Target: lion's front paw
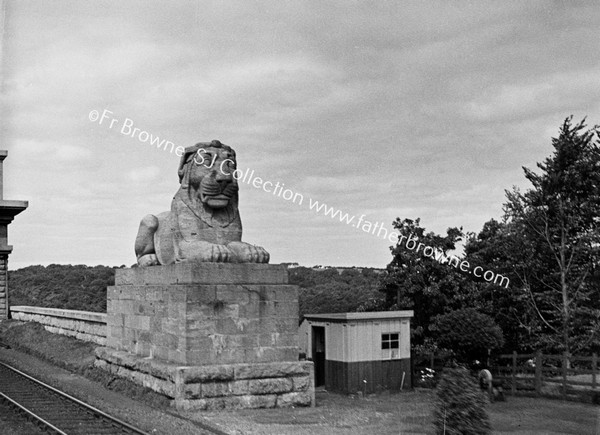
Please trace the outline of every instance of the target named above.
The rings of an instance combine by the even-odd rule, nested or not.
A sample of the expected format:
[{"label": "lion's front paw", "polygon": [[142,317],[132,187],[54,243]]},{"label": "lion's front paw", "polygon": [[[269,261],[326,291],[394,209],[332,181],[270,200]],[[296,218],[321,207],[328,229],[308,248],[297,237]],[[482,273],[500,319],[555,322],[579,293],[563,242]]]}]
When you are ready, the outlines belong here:
[{"label": "lion's front paw", "polygon": [[211,244],[210,253],[206,253],[209,255],[209,258],[202,261],[217,262],[230,262],[233,255],[232,251],[228,249],[228,247],[224,245],[215,244]]},{"label": "lion's front paw", "polygon": [[252,245],[244,242],[232,242],[226,246],[235,254],[233,259],[229,261],[241,263],[268,263],[270,258],[269,253],[263,248],[259,246]]},{"label": "lion's front paw", "polygon": [[203,241],[195,241],[193,242],[185,242],[181,243],[179,253],[176,259],[176,262],[196,261],[201,262],[230,262],[231,258],[234,254],[227,246]]},{"label": "lion's front paw", "polygon": [[151,266],[158,265],[160,264],[156,254],[152,253],[153,254],[147,254],[142,256],[137,260],[139,268],[140,267],[147,267]]}]

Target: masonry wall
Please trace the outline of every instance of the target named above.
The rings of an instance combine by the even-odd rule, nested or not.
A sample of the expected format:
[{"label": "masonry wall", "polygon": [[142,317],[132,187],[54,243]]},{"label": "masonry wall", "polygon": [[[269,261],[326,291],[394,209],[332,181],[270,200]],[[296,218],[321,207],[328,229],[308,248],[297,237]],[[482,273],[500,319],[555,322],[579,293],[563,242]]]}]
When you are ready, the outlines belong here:
[{"label": "masonry wall", "polygon": [[95,366],[121,377],[126,378],[173,398],[174,405],[179,409],[265,408],[295,406],[315,406],[313,362],[299,361],[298,342],[298,286],[288,284],[287,269],[280,265],[241,263],[183,263],[169,265],[116,270],[115,285],[107,289],[107,347],[97,348]]},{"label": "masonry wall", "polygon": [[121,377],[125,378],[174,399],[173,405],[182,410],[196,409],[209,410],[247,408],[264,408],[306,406],[315,406],[313,363],[305,361],[258,363],[245,363],[225,365],[185,366],[166,363],[155,359],[136,356],[124,351],[118,351],[108,348],[97,348],[95,366]]},{"label": "masonry wall", "polygon": [[8,255],[0,255],[0,320],[8,318],[9,311],[8,310],[8,291],[7,268],[7,263]]},{"label": "masonry wall", "polygon": [[99,313],[82,311],[26,306],[12,306],[10,309],[11,317],[16,320],[40,323],[49,332],[73,337],[83,341],[92,342],[102,346],[106,345],[106,337],[107,333],[106,320],[106,313]]},{"label": "masonry wall", "polygon": [[127,351],[138,356],[149,357],[180,364],[193,365],[298,361],[298,287],[287,283],[287,270],[277,265],[209,263],[180,263],[175,265],[116,270],[115,286],[107,288],[107,346],[120,351]]}]

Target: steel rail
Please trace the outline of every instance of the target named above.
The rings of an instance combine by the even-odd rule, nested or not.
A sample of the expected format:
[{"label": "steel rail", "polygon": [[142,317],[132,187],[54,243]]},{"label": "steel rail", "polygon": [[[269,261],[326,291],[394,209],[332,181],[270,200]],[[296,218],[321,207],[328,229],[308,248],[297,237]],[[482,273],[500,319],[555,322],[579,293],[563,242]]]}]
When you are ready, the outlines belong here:
[{"label": "steel rail", "polygon": [[[88,404],[51,386],[17,369],[0,361],[0,365],[13,372],[27,379],[35,384],[40,386],[55,393],[68,401],[75,403],[89,411],[104,418],[110,422],[114,423],[140,435],[150,435],[150,434],[139,429]],[[61,431],[60,434],[68,435]],[[25,407],[19,405],[20,409]],[[60,430],[53,427],[55,426],[52,426],[53,429]],[[16,403],[12,399],[11,402]],[[38,418],[40,420],[44,420],[39,418]]]},{"label": "steel rail", "polygon": [[41,417],[24,407],[20,404],[4,394],[4,393],[0,392],[0,399],[7,401],[14,406],[16,406],[22,412],[33,418],[38,422],[42,424],[55,431],[59,435],[69,435]]}]

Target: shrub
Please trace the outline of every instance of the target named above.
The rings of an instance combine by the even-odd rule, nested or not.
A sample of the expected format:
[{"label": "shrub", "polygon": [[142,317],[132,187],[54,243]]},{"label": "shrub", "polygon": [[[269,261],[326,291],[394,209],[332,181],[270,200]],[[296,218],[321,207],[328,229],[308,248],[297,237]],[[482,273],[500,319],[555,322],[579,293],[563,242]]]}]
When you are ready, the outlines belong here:
[{"label": "shrub", "polygon": [[464,367],[445,368],[437,389],[437,399],[434,414],[435,425],[437,434],[456,435],[481,435],[491,433],[488,414],[485,407],[487,402],[486,396],[480,390],[476,381]]},{"label": "shrub", "polygon": [[502,331],[492,318],[471,308],[467,308],[453,311],[449,313],[439,316],[436,320],[435,325],[438,346],[448,349],[453,350],[456,354],[460,362],[470,363],[474,360],[479,359],[483,360],[487,354],[487,349],[496,349],[503,346],[504,342]]}]

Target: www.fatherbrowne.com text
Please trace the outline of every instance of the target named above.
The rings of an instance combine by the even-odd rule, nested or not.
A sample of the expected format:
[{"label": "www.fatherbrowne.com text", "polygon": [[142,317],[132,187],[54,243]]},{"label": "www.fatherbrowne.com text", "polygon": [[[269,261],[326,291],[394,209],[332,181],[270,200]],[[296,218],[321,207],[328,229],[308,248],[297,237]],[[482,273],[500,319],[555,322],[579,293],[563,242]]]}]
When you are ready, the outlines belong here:
[{"label": "www.fatherbrowne.com text", "polygon": [[[462,260],[455,255],[447,256],[443,251],[421,243],[417,237],[401,235],[395,231],[388,231],[383,222],[374,223],[366,219],[364,213],[357,219],[355,215],[351,215],[308,197],[308,209],[323,214],[365,232],[400,245],[404,243],[406,248],[418,252],[423,248],[423,254],[443,264],[447,264],[489,282],[508,288],[510,282],[508,278],[492,271],[485,271],[481,266],[476,266],[471,271],[471,266],[467,260]],[[223,160],[218,169],[225,175],[230,175],[240,183],[244,183],[300,206],[306,205],[304,195],[285,187],[285,183],[267,181],[255,175],[255,171],[248,169],[244,170],[236,169],[232,172],[228,172],[229,164],[228,160]],[[204,158],[203,154],[207,151],[201,148],[197,151],[197,155],[194,159],[195,164],[201,164],[209,168],[214,168],[215,158],[211,161]]]},{"label": "www.fatherbrowne.com text", "polygon": [[[417,237],[401,235],[396,231],[389,231],[382,222],[375,222],[365,219],[366,215],[355,216],[308,197],[308,204],[306,204],[304,195],[285,187],[285,183],[267,181],[255,175],[255,171],[247,169],[243,171],[237,168],[231,173],[227,172],[231,161],[223,160],[218,168],[224,175],[231,175],[239,182],[247,184],[300,206],[307,206],[312,211],[323,214],[355,228],[398,245],[404,244],[405,248],[418,252],[422,249],[422,254],[443,264],[447,264],[489,282],[508,288],[510,282],[508,278],[489,270],[484,272],[480,265],[471,269],[469,262],[454,255],[448,256],[442,251],[419,242]],[[121,125],[121,120],[114,117],[112,111],[105,109],[101,113],[96,110],[91,110],[88,115],[89,120],[100,125],[106,125],[109,129],[120,126],[119,133],[136,139],[141,142],[150,144],[181,157],[185,151],[185,147],[177,146],[172,142],[134,126],[134,121],[126,117]],[[211,169],[214,165],[216,160],[208,161],[204,156],[205,150],[200,148],[194,158],[195,164],[201,164]]]}]

